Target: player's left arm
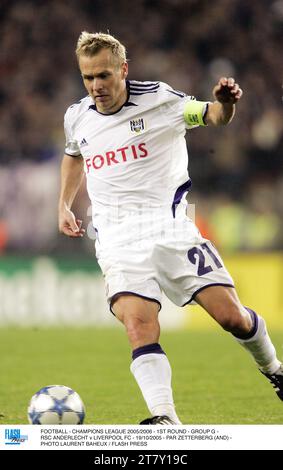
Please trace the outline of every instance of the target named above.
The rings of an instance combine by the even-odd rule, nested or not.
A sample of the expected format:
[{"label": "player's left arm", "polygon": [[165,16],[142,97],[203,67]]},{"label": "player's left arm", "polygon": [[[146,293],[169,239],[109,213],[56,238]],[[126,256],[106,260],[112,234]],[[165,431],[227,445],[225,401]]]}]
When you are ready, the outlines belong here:
[{"label": "player's left arm", "polygon": [[217,85],[213,89],[213,95],[215,99],[214,103],[209,103],[208,107],[204,120],[205,124],[215,126],[228,124],[232,120],[235,113],[236,104],[242,96],[243,92],[238,83],[235,82],[234,78],[230,77],[231,78],[221,77]]}]

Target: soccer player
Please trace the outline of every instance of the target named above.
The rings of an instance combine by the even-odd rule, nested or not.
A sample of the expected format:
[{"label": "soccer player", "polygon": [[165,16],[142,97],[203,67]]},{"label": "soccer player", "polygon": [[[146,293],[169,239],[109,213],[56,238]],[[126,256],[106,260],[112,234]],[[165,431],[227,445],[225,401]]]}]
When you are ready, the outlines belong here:
[{"label": "soccer player", "polygon": [[188,158],[184,136],[186,129],[208,125],[219,126],[228,124],[234,116],[236,104],[242,96],[242,90],[233,78],[222,77],[213,89],[214,102],[203,102],[174,89],[164,82],[127,80],[128,70],[125,47],[110,34],[82,32],[78,40],[76,52],[79,67],[88,96],[68,108],[65,117],[66,146],[61,169],[61,192],[59,206],[59,230],[67,236],[80,238],[84,235],[83,223],[72,213],[72,205],[85,172],[88,192],[92,205],[92,218],[96,233],[96,255],[105,279],[107,296],[111,311],[124,326],[132,349],[131,371],[140,388],[151,415],[140,424],[180,424],[174,405],[171,383],[171,369],[169,361],[159,342],[160,330],[158,319],[162,290],[178,307],[194,302],[200,305],[252,355],[260,371],[271,381],[280,399],[283,400],[283,368],[277,357],[263,318],[251,309],[242,305],[237,295],[233,282],[216,249],[209,240],[203,238],[194,224],[186,215],[186,195],[191,185],[187,170]]}]

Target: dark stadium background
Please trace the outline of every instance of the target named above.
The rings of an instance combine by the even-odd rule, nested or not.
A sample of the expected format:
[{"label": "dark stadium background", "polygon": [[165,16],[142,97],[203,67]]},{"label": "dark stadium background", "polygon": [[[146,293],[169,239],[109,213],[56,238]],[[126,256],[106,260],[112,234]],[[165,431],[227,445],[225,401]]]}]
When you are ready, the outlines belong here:
[{"label": "dark stadium background", "polygon": [[[0,0],[0,71],[1,75],[0,100],[0,253],[57,254],[79,252],[86,255],[93,251],[93,243],[87,237],[82,244],[58,235],[56,210],[59,184],[59,167],[64,148],[63,115],[68,106],[85,95],[73,52],[78,36],[82,30],[110,32],[126,44],[130,63],[130,78],[144,80],[164,80],[175,88],[196,96],[200,100],[212,99],[211,92],[213,85],[221,75],[234,76],[244,91],[234,122],[225,129],[199,129],[188,133],[190,156],[190,174],[194,185],[189,201],[196,204],[197,221],[203,233],[213,239],[222,252],[242,250],[272,250],[282,248],[283,183],[282,54],[283,28],[283,0],[217,0],[213,2],[204,0],[122,1],[114,2],[110,0],[30,1]],[[85,214],[89,201],[83,190],[75,208],[88,226],[91,218]]]}]

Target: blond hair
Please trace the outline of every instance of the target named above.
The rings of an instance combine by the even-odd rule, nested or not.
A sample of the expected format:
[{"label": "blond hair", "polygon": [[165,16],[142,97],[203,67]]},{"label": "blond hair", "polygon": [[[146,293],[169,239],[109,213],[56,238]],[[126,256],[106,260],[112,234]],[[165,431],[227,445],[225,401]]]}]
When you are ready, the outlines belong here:
[{"label": "blond hair", "polygon": [[100,33],[90,33],[84,30],[80,35],[77,43],[76,52],[78,60],[81,55],[85,55],[90,57],[96,55],[100,50],[105,49],[110,49],[114,57],[117,58],[120,64],[127,62],[125,46],[119,42],[116,38],[109,34],[98,32]]}]

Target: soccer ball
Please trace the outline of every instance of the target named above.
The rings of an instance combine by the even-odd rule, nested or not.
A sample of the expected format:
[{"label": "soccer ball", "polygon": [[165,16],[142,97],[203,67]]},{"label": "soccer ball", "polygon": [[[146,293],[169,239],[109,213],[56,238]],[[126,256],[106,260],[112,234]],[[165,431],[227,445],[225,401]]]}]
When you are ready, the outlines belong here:
[{"label": "soccer ball", "polygon": [[63,385],[51,385],[42,388],[36,393],[31,398],[28,409],[28,419],[30,424],[37,424],[41,425],[48,424],[59,424],[63,425],[72,424],[74,425],[83,423],[85,415],[85,407],[79,395],[72,389]]}]

